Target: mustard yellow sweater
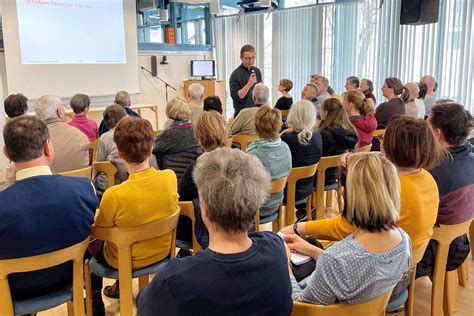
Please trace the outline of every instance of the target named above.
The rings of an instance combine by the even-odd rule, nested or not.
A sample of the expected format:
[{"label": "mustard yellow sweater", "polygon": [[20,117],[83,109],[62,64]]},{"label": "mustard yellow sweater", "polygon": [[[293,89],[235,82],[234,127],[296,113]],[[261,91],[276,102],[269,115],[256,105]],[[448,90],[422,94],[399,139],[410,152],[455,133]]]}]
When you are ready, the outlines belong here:
[{"label": "mustard yellow sweater", "polygon": [[[95,224],[102,227],[132,227],[154,222],[175,212],[178,204],[177,181],[175,173],[170,170],[159,171],[152,167],[144,171],[130,174],[129,179],[122,183],[106,190],[101,201],[97,218]],[[145,267],[163,259],[168,255],[171,238],[171,233],[163,236],[134,244],[131,251],[133,269]],[[118,255],[117,248],[114,244],[105,242],[104,255],[109,265],[118,269]]]},{"label": "mustard yellow sweater", "polygon": [[[415,249],[424,243],[429,241],[432,234],[438,211],[439,198],[438,189],[435,181],[431,175],[426,170],[422,170],[413,174],[399,176],[401,187],[401,202],[400,217],[397,224],[406,231],[412,241],[412,248]],[[355,231],[355,226],[350,224],[340,215],[336,217],[308,222],[306,226],[306,232],[316,238],[321,239],[338,241]]]}]

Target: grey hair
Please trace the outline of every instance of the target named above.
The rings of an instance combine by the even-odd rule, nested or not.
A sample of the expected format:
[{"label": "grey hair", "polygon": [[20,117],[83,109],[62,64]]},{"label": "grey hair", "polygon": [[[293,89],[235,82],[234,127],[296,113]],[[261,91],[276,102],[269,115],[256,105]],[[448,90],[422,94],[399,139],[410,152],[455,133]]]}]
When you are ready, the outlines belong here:
[{"label": "grey hair", "polygon": [[306,100],[300,100],[294,104],[291,108],[287,119],[287,123],[292,127],[294,131],[298,133],[297,135],[299,143],[305,145],[309,144],[313,134],[313,129],[315,124],[316,110],[314,106],[310,101]]},{"label": "grey hair", "polygon": [[77,114],[83,112],[86,108],[90,106],[90,98],[88,95],[79,93],[73,96],[70,101],[70,105],[76,115]]},{"label": "grey hair", "polygon": [[117,104],[121,105],[123,107],[129,107],[131,100],[130,102],[130,97],[128,92],[124,91],[119,91],[115,96],[114,103]]},{"label": "grey hair", "polygon": [[255,103],[258,104],[263,105],[267,105],[268,103],[269,95],[269,91],[268,87],[261,83],[259,83],[255,85],[253,90],[252,97]]},{"label": "grey hair", "polygon": [[229,232],[246,232],[252,224],[257,211],[263,204],[268,197],[271,184],[271,177],[257,157],[245,153],[237,149],[223,148],[218,148],[210,152],[205,153],[198,158],[193,173],[193,178],[198,190],[200,200],[205,204],[209,220],[223,230]]},{"label": "grey hair", "polygon": [[59,97],[52,95],[45,95],[37,99],[34,104],[34,109],[36,114],[40,120],[45,121],[54,118],[58,118],[58,109],[63,107],[63,103]]},{"label": "grey hair", "polygon": [[320,80],[322,84],[326,87],[330,86],[329,85],[329,81],[326,77],[322,76],[319,76],[317,80]]},{"label": "grey hair", "polygon": [[204,93],[205,88],[204,87],[204,86],[198,83],[192,83],[188,88],[188,92],[189,96],[192,100],[199,101]]},{"label": "grey hair", "polygon": [[318,85],[312,82],[310,82],[305,85],[306,86],[311,87],[314,91],[316,96],[317,95],[318,95],[320,91],[319,92],[319,87],[317,86]]}]

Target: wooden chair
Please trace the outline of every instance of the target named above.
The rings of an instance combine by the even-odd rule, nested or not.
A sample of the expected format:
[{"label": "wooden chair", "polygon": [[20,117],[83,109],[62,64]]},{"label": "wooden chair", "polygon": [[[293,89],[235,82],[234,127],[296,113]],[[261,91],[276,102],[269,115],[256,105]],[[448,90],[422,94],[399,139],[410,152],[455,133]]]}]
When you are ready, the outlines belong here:
[{"label": "wooden chair", "polygon": [[107,228],[94,226],[91,235],[97,239],[113,243],[118,247],[118,270],[108,268],[99,263],[93,258],[85,261],[85,271],[87,304],[87,310],[88,316],[92,316],[92,303],[91,280],[90,275],[91,271],[99,276],[109,278],[120,280],[119,286],[120,298],[120,315],[133,315],[132,278],[139,278],[139,288],[141,289],[148,285],[149,279],[149,275],[155,273],[163,264],[170,259],[166,258],[156,264],[140,269],[132,271],[131,250],[132,245],[137,242],[162,236],[170,232],[172,233],[172,239],[170,243],[170,256],[175,257],[175,250],[176,228],[180,212],[178,208],[174,213],[155,222],[135,227],[113,227]]},{"label": "wooden chair", "polygon": [[434,232],[431,239],[436,241],[438,245],[435,261],[432,285],[431,308],[431,315],[434,316],[443,315],[443,310],[445,316],[451,315],[451,311],[457,309],[457,294],[456,271],[446,271],[448,253],[450,244],[454,239],[467,233],[472,222],[472,220],[471,220],[455,225],[442,225],[439,227],[434,227]]},{"label": "wooden chair", "polygon": [[372,144],[371,144],[364,146],[360,147],[357,145],[356,144],[355,151],[356,152],[370,152],[371,148],[372,148]]},{"label": "wooden chair", "polygon": [[[68,315],[84,315],[83,286],[83,257],[86,249],[89,243],[89,236],[85,240],[66,248],[48,253],[39,255],[22,258],[0,260],[0,315],[5,316],[12,316],[15,314],[29,314],[49,309],[67,302]],[[12,301],[7,276],[13,273],[20,273],[40,270],[59,265],[72,260],[73,266],[72,291],[68,289],[59,290],[42,299],[34,298],[29,300],[17,301]]]},{"label": "wooden chair", "polygon": [[385,131],[385,129],[377,129],[379,130],[374,130],[372,134],[373,137],[376,138],[377,138],[384,135]]},{"label": "wooden chair", "polygon": [[250,143],[255,141],[259,139],[260,138],[256,135],[232,135],[233,143],[239,144],[242,151],[245,152],[247,151],[247,148]]},{"label": "wooden chair", "polygon": [[59,173],[61,175],[71,177],[86,177],[91,180],[92,178],[92,170],[91,166],[89,166],[81,169],[63,172]]},{"label": "wooden chair", "polygon": [[[318,163],[312,165],[303,167],[298,167],[292,168],[287,180],[287,190],[285,212],[285,226],[292,225],[296,221],[295,214],[296,207],[295,209],[296,200],[295,202],[296,194],[296,183],[298,180],[307,178],[315,175],[318,165]],[[307,205],[306,207],[308,215],[311,213],[311,196],[309,196],[307,200]]]},{"label": "wooden chair", "polygon": [[[280,193],[284,194],[284,190],[287,182],[287,177],[285,177],[272,181],[271,189],[269,193],[271,194]],[[282,200],[279,205],[278,211],[277,214],[277,218],[273,219],[272,221],[273,225],[272,229],[275,233],[276,232],[283,228],[284,220],[284,214],[282,211]],[[255,223],[256,231],[259,231],[260,221],[260,213],[257,211],[255,218]],[[266,223],[270,221],[265,222]]]},{"label": "wooden chair", "polygon": [[[316,207],[316,219],[322,219],[324,214],[324,206],[325,208],[324,197],[326,191],[327,193],[326,206],[331,206],[332,202],[332,191],[337,189],[337,183],[329,186],[325,186],[325,175],[328,168],[338,167],[341,161],[343,154],[334,156],[321,157],[317,169],[316,190],[313,194],[313,203]],[[309,221],[312,220],[311,212],[310,212],[307,220]]]},{"label": "wooden chair", "polygon": [[196,220],[195,216],[194,207],[193,203],[190,201],[181,201],[183,202],[179,202],[180,212],[180,216],[184,216],[189,218],[191,220],[192,226],[192,243],[190,244],[186,242],[178,240],[176,240],[176,245],[178,248],[185,249],[192,249],[193,251],[193,255],[202,250],[202,248],[198,242],[196,237],[195,230],[195,224]]},{"label": "wooden chair", "polygon": [[470,226],[469,232],[469,236],[471,249],[471,254],[473,261],[474,259],[474,219]]},{"label": "wooden chair", "polygon": [[115,185],[115,176],[118,172],[116,167],[109,161],[102,161],[100,162],[93,162],[92,165],[92,169],[97,172],[101,172],[105,174],[107,178],[107,187],[110,187]]},{"label": "wooden chair", "polygon": [[92,161],[94,161],[96,160],[97,148],[99,139],[94,139],[96,140],[91,141],[89,145],[89,150],[92,151]]},{"label": "wooden chair", "polygon": [[156,137],[157,136],[163,131],[161,130],[154,130],[153,133],[155,139]]},{"label": "wooden chair", "polygon": [[281,114],[282,117],[287,117],[289,115],[289,111],[291,110],[279,110]]},{"label": "wooden chair", "polygon": [[226,147],[231,148],[232,146],[233,141],[233,137],[229,137],[228,139],[227,137],[226,146]]},{"label": "wooden chair", "polygon": [[363,303],[350,305],[339,304],[329,305],[318,305],[300,302],[294,302],[293,307],[292,316],[385,316],[385,310],[392,292],[392,289],[377,298]]}]

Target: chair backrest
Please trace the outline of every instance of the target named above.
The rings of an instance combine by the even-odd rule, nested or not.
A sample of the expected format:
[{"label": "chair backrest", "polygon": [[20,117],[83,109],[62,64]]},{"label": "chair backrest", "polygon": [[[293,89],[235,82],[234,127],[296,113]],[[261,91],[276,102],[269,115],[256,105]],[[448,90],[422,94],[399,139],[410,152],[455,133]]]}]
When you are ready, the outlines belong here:
[{"label": "chair backrest", "polygon": [[318,305],[299,302],[294,302],[292,316],[370,316],[385,316],[386,307],[392,292],[392,289],[384,294],[372,300],[363,303],[350,305],[338,304],[323,306],[325,305]]},{"label": "chair backrest", "polygon": [[91,180],[92,178],[92,170],[91,166],[90,166],[80,169],[69,171],[58,173],[61,175],[71,177],[86,177]]},{"label": "chair backrest", "polygon": [[420,262],[423,257],[429,242],[427,242],[412,250],[411,265],[411,266],[415,266]]},{"label": "chair backrest", "polygon": [[154,138],[162,132],[162,130],[154,130],[153,132]]},{"label": "chair backrest", "polygon": [[95,161],[96,159],[97,148],[99,139],[94,139],[96,140],[91,141],[89,145],[89,148],[92,152],[92,161]]},{"label": "chair backrest", "polygon": [[[269,192],[270,194],[274,194],[279,192],[283,193],[284,190],[287,182],[288,177],[285,177],[272,181],[271,187]],[[260,223],[259,219],[260,219],[259,211],[256,212],[254,223],[255,221],[256,231],[259,231],[259,227]],[[279,211],[278,209],[279,215],[280,217],[281,213],[281,203],[280,201]]]},{"label": "chair backrest", "polygon": [[259,139],[260,138],[256,135],[232,135],[233,143],[236,143],[240,145],[240,149],[244,152],[246,152],[247,148],[250,143],[255,141]]},{"label": "chair backrest", "polygon": [[226,147],[231,148],[232,146],[233,141],[233,137],[229,137],[231,138],[227,138],[226,145]]},{"label": "chair backrest", "polygon": [[355,151],[356,152],[370,152],[371,148],[372,148],[372,144],[371,144],[364,146],[360,147],[357,145],[356,144]]},{"label": "chair backrest", "polygon": [[315,175],[318,165],[318,163],[311,165],[302,167],[298,167],[292,168],[287,180],[287,193],[286,197],[285,220],[285,225],[292,225],[295,221],[295,214],[296,182],[301,179],[308,178]]},{"label": "chair backrest", "polygon": [[385,129],[376,129],[378,130],[374,130],[372,134],[373,137],[378,137],[382,136],[385,132]]},{"label": "chair backrest", "polygon": [[116,167],[109,161],[102,161],[100,162],[93,162],[92,165],[92,169],[97,172],[101,172],[105,174],[107,178],[107,183],[108,183],[107,187],[110,187],[115,185],[115,176],[118,172]]},{"label": "chair backrest", "polygon": [[317,169],[316,192],[316,200],[315,204],[316,208],[316,219],[322,219],[324,211],[324,203],[325,181],[325,175],[328,168],[338,167],[341,161],[343,154],[339,155],[325,157],[321,157]]},{"label": "chair backrest", "polygon": [[195,216],[194,207],[193,203],[190,201],[181,201],[183,202],[179,202],[180,211],[180,215],[183,216],[187,217],[191,220],[192,226],[192,244],[193,254],[194,256],[197,252],[202,250],[202,248],[198,242],[196,237],[195,228],[195,224],[196,220]]},{"label": "chair backrest", "polygon": [[289,111],[291,110],[279,110],[281,114],[282,117],[287,117],[289,115]]},{"label": "chair backrest", "polygon": [[82,241],[69,247],[48,253],[39,255],[21,258],[0,260],[0,315],[14,315],[13,307],[8,280],[7,278],[9,274],[26,272],[40,270],[59,265],[69,261],[73,261],[73,303],[75,315],[84,315],[83,286],[83,257],[86,249],[89,244],[89,236]]}]

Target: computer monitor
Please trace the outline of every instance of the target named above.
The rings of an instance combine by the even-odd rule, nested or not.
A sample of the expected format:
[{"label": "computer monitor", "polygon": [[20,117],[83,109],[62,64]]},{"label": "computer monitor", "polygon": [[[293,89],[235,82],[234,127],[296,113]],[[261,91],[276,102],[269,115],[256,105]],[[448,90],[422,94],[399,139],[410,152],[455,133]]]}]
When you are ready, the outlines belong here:
[{"label": "computer monitor", "polygon": [[215,61],[213,60],[191,60],[191,76],[194,77],[202,77],[203,80],[207,77],[215,77]]}]

